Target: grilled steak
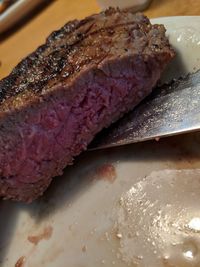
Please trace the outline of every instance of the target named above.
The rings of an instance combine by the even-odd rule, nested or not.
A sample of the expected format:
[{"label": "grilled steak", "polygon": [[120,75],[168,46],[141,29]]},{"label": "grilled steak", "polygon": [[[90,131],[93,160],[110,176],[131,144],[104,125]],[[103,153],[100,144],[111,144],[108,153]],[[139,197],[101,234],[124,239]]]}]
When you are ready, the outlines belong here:
[{"label": "grilled steak", "polygon": [[165,28],[161,25],[152,26],[147,18],[141,14],[133,14],[127,11],[121,11],[117,9],[108,9],[108,10],[80,21],[76,20],[68,23],[58,31],[54,32],[47,38],[46,43],[19,63],[13,70],[10,75],[0,82],[0,197],[29,202],[41,195],[49,185],[53,177],[60,175],[65,167],[73,162],[73,158],[86,148],[97,132],[111,124],[131,109],[150,93],[158,80],[163,70],[174,54],[165,35]]}]

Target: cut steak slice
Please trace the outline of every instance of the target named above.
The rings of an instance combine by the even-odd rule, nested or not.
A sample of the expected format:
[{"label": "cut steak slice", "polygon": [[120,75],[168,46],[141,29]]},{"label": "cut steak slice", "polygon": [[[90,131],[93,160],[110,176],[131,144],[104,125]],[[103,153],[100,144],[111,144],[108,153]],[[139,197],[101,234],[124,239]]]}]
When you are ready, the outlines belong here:
[{"label": "cut steak slice", "polygon": [[73,158],[85,150],[97,132],[111,124],[139,103],[142,99],[148,95],[156,84],[167,63],[173,58],[174,53],[165,35],[165,28],[161,25],[151,25],[148,19],[141,14],[135,14],[117,9],[108,9],[107,11],[89,17],[81,21],[76,20],[68,23],[62,28],[49,36],[45,44],[40,47],[17,65],[8,77],[4,78],[0,83],[0,196],[4,198],[30,202],[43,193],[50,183],[53,177],[60,175],[65,167],[73,162]]}]

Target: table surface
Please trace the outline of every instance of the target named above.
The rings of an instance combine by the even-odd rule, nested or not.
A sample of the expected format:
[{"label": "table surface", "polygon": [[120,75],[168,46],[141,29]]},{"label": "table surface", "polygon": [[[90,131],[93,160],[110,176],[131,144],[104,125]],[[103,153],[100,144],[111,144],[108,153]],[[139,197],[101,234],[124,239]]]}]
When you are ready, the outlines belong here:
[{"label": "table surface", "polygon": [[[0,78],[5,77],[19,61],[45,41],[45,39],[52,31],[57,29],[66,23],[66,22],[75,18],[82,18],[93,13],[100,11],[100,9],[95,0],[57,0],[50,3],[39,12],[36,13],[32,18],[28,20],[14,31],[0,40]],[[148,9],[143,12],[151,18],[164,16],[187,15],[200,15],[200,0],[153,0]]]}]

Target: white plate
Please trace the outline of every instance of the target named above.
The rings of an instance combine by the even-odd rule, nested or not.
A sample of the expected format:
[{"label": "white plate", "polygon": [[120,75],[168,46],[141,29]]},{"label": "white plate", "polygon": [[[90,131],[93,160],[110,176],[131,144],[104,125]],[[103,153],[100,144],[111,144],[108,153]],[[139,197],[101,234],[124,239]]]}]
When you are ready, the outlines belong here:
[{"label": "white plate", "polygon": [[[0,206],[0,267],[14,266],[19,259],[24,260],[24,265],[15,265],[19,267],[63,267],[126,266],[131,257],[127,260],[127,248],[131,250],[130,255],[134,256],[133,246],[137,247],[137,243],[131,243],[130,248],[126,243],[124,252],[122,245],[127,242],[118,230],[127,232],[123,224],[127,226],[120,214],[123,207],[119,207],[119,200],[122,195],[133,186],[137,187],[141,184],[136,184],[153,171],[168,169],[183,169],[200,168],[200,134],[191,134],[174,138],[170,138],[156,142],[149,142],[103,151],[86,153],[78,158],[73,167],[67,167],[63,177],[56,179],[42,198],[30,205],[26,205],[7,201],[1,201]],[[179,55],[167,75],[169,76],[193,70],[200,67],[199,57],[200,53],[200,17],[172,17],[170,18],[160,18],[152,21],[158,23],[164,23],[171,42],[176,49]],[[117,176],[114,180],[106,178],[101,174],[95,175],[95,170],[104,163],[114,164]],[[138,267],[146,267],[145,262],[149,257],[153,259],[157,257],[149,252],[143,262],[141,255],[136,255],[141,260]],[[131,239],[131,242],[138,241],[138,248],[141,246],[141,252],[149,247],[142,243],[142,239]],[[37,245],[30,242],[34,240],[33,235],[40,239]],[[198,248],[193,245],[193,253],[199,257]],[[190,261],[186,261],[186,265],[175,265],[179,266],[192,266]],[[145,220],[142,221],[141,229],[145,229]],[[165,172],[161,175],[156,175],[160,177],[169,175]],[[158,189],[156,199],[160,199]],[[195,213],[200,215],[200,207]],[[196,195],[188,190],[187,194]],[[187,212],[190,214],[190,204]],[[139,216],[136,225],[141,220]],[[129,223],[134,224],[131,218]],[[46,230],[46,235],[41,234]],[[162,190],[162,194],[168,194]],[[169,199],[173,199],[172,193]],[[151,189],[152,185],[146,187]],[[180,178],[180,182],[185,181]],[[152,232],[152,236],[156,233]]]}]

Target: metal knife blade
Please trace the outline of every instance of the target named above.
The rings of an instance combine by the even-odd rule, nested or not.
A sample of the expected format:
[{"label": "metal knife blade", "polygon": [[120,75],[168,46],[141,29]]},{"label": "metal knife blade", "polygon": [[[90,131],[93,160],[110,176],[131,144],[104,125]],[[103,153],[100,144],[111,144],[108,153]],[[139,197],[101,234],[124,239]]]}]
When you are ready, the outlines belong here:
[{"label": "metal knife blade", "polygon": [[181,78],[168,84],[163,85],[154,89],[153,93],[139,104],[136,108],[110,127],[99,134],[96,137],[89,147],[90,150],[100,149],[117,146],[154,139],[159,139],[159,138],[178,134],[200,130],[200,70],[193,74],[189,74],[186,78]]}]

